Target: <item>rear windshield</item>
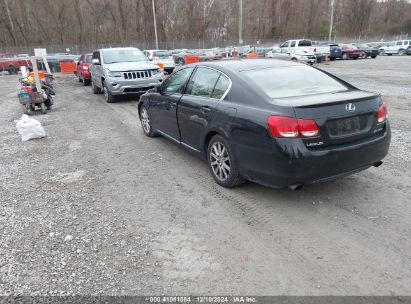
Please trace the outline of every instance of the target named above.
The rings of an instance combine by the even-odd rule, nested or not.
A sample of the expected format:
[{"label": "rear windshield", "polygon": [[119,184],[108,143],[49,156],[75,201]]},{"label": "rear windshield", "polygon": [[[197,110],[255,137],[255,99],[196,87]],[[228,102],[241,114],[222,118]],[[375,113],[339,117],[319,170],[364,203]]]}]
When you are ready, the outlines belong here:
[{"label": "rear windshield", "polygon": [[298,45],[301,46],[312,46],[312,42],[309,40],[300,40]]},{"label": "rear windshield", "polygon": [[155,51],[155,52],[154,56],[161,59],[166,59],[170,56],[169,55],[168,51]]},{"label": "rear windshield", "polygon": [[112,49],[110,50],[105,50],[103,51],[103,55],[104,63],[107,64],[115,63],[128,62],[135,62],[148,61],[147,57],[140,51],[137,49]]},{"label": "rear windshield", "polygon": [[348,88],[338,81],[324,73],[311,67],[305,66],[295,66],[291,67],[284,67],[260,69],[245,71],[243,72],[246,76],[252,82],[266,94],[271,98],[275,99],[278,98],[295,97],[315,94],[339,92],[348,90]]}]

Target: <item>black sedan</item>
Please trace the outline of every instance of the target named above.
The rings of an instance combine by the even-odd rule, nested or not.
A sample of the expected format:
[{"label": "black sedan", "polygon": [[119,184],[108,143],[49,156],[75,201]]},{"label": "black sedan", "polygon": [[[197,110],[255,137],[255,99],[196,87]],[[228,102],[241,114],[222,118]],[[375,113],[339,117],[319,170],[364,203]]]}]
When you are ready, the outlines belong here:
[{"label": "black sedan", "polygon": [[389,150],[390,130],[387,118],[387,107],[379,95],[363,91],[328,73],[302,64],[278,60],[257,60],[237,60],[187,65],[176,71],[158,87],[141,96],[138,110],[144,133],[150,137],[161,135],[202,157],[207,161],[211,173],[216,182],[222,186],[232,187],[248,180],[272,187],[288,187],[296,189],[307,183],[323,181],[352,174],[372,166],[379,166]]}]

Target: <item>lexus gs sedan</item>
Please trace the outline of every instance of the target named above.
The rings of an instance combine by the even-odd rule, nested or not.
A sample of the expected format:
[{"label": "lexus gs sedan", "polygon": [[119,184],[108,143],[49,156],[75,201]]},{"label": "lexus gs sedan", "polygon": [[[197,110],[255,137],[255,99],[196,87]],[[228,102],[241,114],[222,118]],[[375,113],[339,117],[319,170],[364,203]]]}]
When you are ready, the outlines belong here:
[{"label": "lexus gs sedan", "polygon": [[388,152],[391,137],[386,105],[378,94],[364,91],[324,71],[298,63],[279,60],[235,60],[208,63],[202,62],[182,67],[160,85],[141,96],[138,108],[143,132],[149,137],[161,135],[188,149],[206,160],[212,176],[220,186],[233,187],[247,180],[271,187],[297,189],[306,184],[334,179],[352,174],[373,166],[378,167]]}]

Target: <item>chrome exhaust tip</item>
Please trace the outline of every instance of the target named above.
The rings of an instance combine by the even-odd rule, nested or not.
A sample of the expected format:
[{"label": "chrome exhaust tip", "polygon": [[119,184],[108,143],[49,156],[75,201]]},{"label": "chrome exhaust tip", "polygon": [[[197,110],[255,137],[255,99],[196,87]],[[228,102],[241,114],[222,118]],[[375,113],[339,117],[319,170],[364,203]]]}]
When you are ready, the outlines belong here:
[{"label": "chrome exhaust tip", "polygon": [[289,185],[288,187],[289,189],[294,191],[299,190],[303,187],[303,184],[292,184],[294,185]]},{"label": "chrome exhaust tip", "polygon": [[373,164],[374,167],[378,167],[384,162],[381,161],[379,161]]}]

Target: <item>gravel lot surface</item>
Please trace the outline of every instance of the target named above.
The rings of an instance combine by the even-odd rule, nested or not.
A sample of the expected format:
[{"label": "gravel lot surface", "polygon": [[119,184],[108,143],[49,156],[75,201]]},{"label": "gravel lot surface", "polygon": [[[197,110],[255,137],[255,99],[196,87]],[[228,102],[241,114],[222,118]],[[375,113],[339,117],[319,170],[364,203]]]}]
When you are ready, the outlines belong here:
[{"label": "gravel lot surface", "polygon": [[364,89],[381,92],[388,104],[393,136],[390,152],[383,165],[337,181],[307,186],[300,191],[276,190],[249,183],[234,189],[224,189],[215,184],[204,162],[164,138],[150,139],[144,136],[137,118],[137,101],[129,99],[106,105],[102,95],[92,95],[90,87],[84,87],[71,76],[57,76],[55,108],[46,115],[32,115],[43,124],[47,134],[46,138],[22,143],[14,122],[20,115],[16,93],[19,85],[15,76],[0,76],[0,282],[0,295],[53,295],[82,294],[92,295],[219,294],[276,295],[411,295],[411,56],[392,57],[352,61],[338,61],[321,67]]}]

